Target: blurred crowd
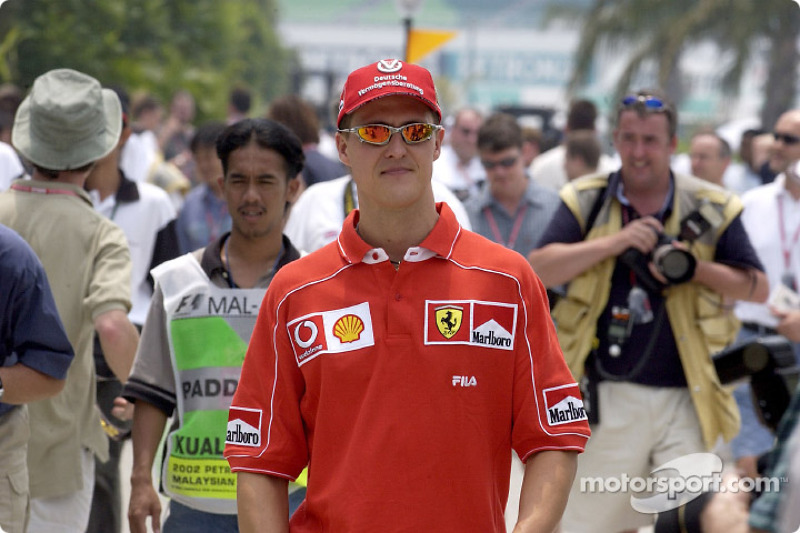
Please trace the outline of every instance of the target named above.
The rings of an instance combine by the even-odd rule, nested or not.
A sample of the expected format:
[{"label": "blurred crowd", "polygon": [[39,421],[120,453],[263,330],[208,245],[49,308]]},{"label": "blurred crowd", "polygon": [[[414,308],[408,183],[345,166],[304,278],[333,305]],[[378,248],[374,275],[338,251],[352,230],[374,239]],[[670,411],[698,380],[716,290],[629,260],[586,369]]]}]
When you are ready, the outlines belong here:
[{"label": "blurred crowd", "polygon": [[[220,135],[229,127],[249,118],[265,118],[285,126],[300,140],[304,161],[297,193],[291,196],[281,229],[296,250],[310,253],[337,239],[345,217],[358,206],[358,190],[336,150],[335,131],[325,127],[325,111],[294,94],[275,99],[259,117],[252,108],[253,94],[241,87],[231,87],[227,114],[198,124],[193,94],[177,89],[168,105],[148,93],[132,95],[114,87],[122,112],[122,132],[113,151],[93,161],[81,186],[95,211],[122,229],[128,246],[130,278],[129,324],[140,333],[147,319],[154,286],[152,268],[225,240],[233,225],[218,146]],[[616,123],[613,132],[599,132],[597,106],[589,99],[565,102],[565,121],[555,140],[511,113],[468,107],[444,110],[445,141],[432,173],[434,197],[449,204],[462,226],[524,255],[543,279],[554,310],[572,300],[576,282],[592,265],[569,276],[573,255],[554,255],[561,244],[576,245],[591,233],[613,227],[614,210],[583,194],[603,180],[600,195],[618,184],[613,177],[623,171],[657,163],[648,151],[653,134],[637,132],[640,147],[628,149]],[[787,110],[776,123],[729,133],[712,124],[695,127],[666,151],[670,191],[684,188],[683,176],[689,176],[691,191],[702,190],[703,201],[728,205],[720,208],[731,242],[716,243],[702,259],[736,267],[743,276],[732,281],[741,291],[718,290],[709,299],[715,306],[714,321],[733,324],[718,348],[767,335],[783,335],[796,349],[800,340],[800,306],[775,309],[771,296],[779,286],[796,294],[800,265],[800,194],[795,194],[800,179],[795,165],[800,159],[800,110]],[[120,473],[120,452],[131,431],[130,405],[119,400],[133,360],[120,364],[107,354],[116,350],[92,320],[91,338],[81,338],[94,356],[91,372],[87,367],[81,387],[92,387],[110,449],[110,460],[96,460],[89,531],[119,532],[127,510],[120,498],[120,483],[128,483],[127,473]],[[640,453],[646,456],[681,439],[707,445],[750,478],[759,477],[758,458],[773,448],[775,433],[760,422],[746,384],[735,393],[743,429],[725,434],[734,444],[725,444],[701,422],[702,429],[660,440]],[[37,168],[13,142],[12,134],[27,95],[16,86],[0,86],[0,191],[24,190]],[[634,186],[627,184],[607,194],[628,207],[622,210],[622,227],[648,225],[654,233],[666,232],[671,211],[687,207],[681,201],[646,212],[635,212]],[[670,363],[653,363],[652,376],[640,379],[622,371],[600,383],[626,381],[661,389],[701,387],[682,377],[679,348],[669,351]],[[635,107],[641,118],[660,112],[668,105],[645,93],[622,107],[616,120]],[[614,365],[616,348],[626,352],[622,341],[603,339],[592,350],[607,350]],[[609,319],[597,309],[599,327],[611,330],[617,317],[609,306]],[[621,404],[645,401],[638,392],[626,391]],[[570,311],[554,315],[561,336]],[[631,342],[650,354],[649,337],[635,338]],[[620,520],[612,525],[621,531],[645,525]],[[752,244],[743,252],[731,241],[749,237]],[[622,295],[628,312],[637,282]],[[612,264],[606,274],[616,288],[618,272]],[[652,337],[663,340],[664,330],[652,324]],[[647,307],[669,306],[651,295]],[[669,364],[679,365],[676,380],[671,382]],[[31,497],[50,494],[38,485]],[[680,416],[695,417],[689,403]],[[105,453],[94,453],[89,460],[107,459]],[[81,457],[64,456],[63,460],[81,463]],[[662,406],[682,402],[668,397]],[[564,221],[559,233],[551,222]],[[630,437],[642,428],[624,429]],[[636,224],[652,215],[657,221]],[[583,360],[575,378],[585,371]],[[711,184],[698,186],[695,177]],[[600,273],[593,283],[606,282]],[[573,220],[576,234],[568,235]]]}]

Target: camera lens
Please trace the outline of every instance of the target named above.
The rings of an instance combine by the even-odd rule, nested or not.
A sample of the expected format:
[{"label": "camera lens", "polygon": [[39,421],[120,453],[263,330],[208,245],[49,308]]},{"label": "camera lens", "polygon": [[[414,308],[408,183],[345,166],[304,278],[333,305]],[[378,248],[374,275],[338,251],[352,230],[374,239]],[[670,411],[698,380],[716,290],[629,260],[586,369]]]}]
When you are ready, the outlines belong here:
[{"label": "camera lens", "polygon": [[655,250],[653,254],[653,261],[659,271],[666,279],[672,283],[682,283],[691,279],[694,274],[696,264],[696,260],[690,252],[677,248],[672,245],[663,245]]}]

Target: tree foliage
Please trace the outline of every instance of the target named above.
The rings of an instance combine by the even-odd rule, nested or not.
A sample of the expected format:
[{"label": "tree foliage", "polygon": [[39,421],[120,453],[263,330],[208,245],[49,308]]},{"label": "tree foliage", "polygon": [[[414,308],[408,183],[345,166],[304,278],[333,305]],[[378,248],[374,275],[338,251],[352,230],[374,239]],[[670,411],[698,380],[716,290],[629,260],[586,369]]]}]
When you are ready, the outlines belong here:
[{"label": "tree foliage", "polygon": [[107,86],[119,85],[131,92],[148,91],[167,101],[176,89],[187,89],[195,96],[201,116],[220,116],[224,114],[228,91],[234,83],[250,88],[257,100],[268,100],[287,91],[288,85],[287,65],[291,59],[291,53],[282,47],[275,30],[277,15],[276,0],[140,0],[130,1],[108,0],[9,0],[0,7],[0,82],[12,82],[27,89],[37,76],[53,68],[69,67],[88,73]]},{"label": "tree foliage", "polygon": [[[724,71],[722,89],[729,95],[736,95],[755,43],[766,42],[769,49],[767,78],[763,87],[764,101],[761,118],[763,124],[771,126],[781,112],[793,106],[799,59],[796,42],[800,33],[800,10],[793,0],[760,0],[756,2],[733,0],[671,0],[667,2],[648,0],[594,0],[583,20],[581,35],[570,86],[573,91],[585,82],[590,71],[596,51],[600,49],[628,59],[617,85],[618,95],[630,88],[631,82],[646,62],[653,61],[658,66],[657,84],[667,88],[675,79],[680,57],[690,46],[710,39],[733,58]],[[555,11],[550,16],[564,15]]]}]

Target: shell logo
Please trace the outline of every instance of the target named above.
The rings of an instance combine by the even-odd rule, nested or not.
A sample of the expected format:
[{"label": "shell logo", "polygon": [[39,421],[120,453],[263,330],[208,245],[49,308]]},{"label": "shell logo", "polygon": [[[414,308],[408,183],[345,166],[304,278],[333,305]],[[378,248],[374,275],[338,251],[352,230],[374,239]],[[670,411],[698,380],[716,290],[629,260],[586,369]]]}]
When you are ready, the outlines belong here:
[{"label": "shell logo", "polygon": [[334,325],[333,330],[334,335],[343,343],[353,342],[359,340],[361,333],[364,329],[364,324],[361,318],[353,314],[347,314],[338,319]]}]

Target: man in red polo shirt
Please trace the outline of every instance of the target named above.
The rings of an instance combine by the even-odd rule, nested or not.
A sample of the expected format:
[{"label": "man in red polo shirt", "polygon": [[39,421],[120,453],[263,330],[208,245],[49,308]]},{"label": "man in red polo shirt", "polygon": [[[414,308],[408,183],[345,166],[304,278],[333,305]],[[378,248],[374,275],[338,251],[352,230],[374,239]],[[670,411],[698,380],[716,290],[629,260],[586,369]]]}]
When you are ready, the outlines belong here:
[{"label": "man in red polo shirt", "polygon": [[[241,532],[281,531],[304,532],[419,531],[504,532],[503,514],[508,494],[512,447],[525,463],[517,531],[551,531],[560,519],[575,472],[577,457],[590,433],[579,391],[563,360],[548,309],[545,290],[523,257],[460,227],[448,205],[434,202],[431,187],[432,164],[439,155],[444,134],[432,79],[428,70],[396,60],[383,60],[357,70],[348,77],[341,98],[336,141],[341,161],[349,167],[358,187],[359,207],[347,217],[338,240],[280,270],[269,287],[247,353],[239,385],[230,410],[225,455],[238,478],[238,512]],[[307,499],[288,521],[286,484],[308,466]]]}]

